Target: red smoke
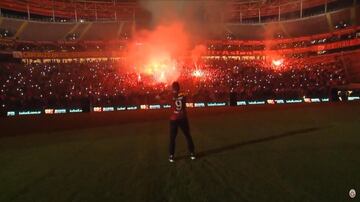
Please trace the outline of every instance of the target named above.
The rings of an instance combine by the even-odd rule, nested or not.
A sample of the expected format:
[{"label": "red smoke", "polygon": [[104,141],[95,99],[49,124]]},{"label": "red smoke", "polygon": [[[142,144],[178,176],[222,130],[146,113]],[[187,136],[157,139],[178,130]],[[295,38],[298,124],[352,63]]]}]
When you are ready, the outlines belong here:
[{"label": "red smoke", "polygon": [[196,67],[198,66],[199,60],[201,59],[201,55],[202,57],[206,52],[206,46],[202,45],[196,45],[192,51],[191,52],[191,56],[192,60]]},{"label": "red smoke", "polygon": [[193,63],[197,70],[199,65],[200,57],[206,53],[206,47],[199,44],[213,34],[222,35],[224,30],[223,19],[221,13],[227,13],[226,11],[231,8],[226,1],[210,0],[202,1],[195,1],[181,0],[177,1],[161,0],[152,1],[148,0],[139,0],[140,6],[151,13],[151,21],[148,25],[154,29],[140,31],[132,35],[132,40],[128,46],[125,58],[130,69],[139,74],[146,74],[151,76],[158,82],[169,83],[179,78],[183,65],[178,64],[179,61],[185,61]]},{"label": "red smoke", "polygon": [[145,30],[136,33],[128,47],[126,58],[128,63],[135,72],[152,76],[156,82],[168,83],[177,80],[180,74],[180,68],[177,63],[178,59],[187,55],[190,47],[190,41],[189,36],[185,30],[183,24],[179,22],[175,22],[170,24],[157,26],[153,31]]}]

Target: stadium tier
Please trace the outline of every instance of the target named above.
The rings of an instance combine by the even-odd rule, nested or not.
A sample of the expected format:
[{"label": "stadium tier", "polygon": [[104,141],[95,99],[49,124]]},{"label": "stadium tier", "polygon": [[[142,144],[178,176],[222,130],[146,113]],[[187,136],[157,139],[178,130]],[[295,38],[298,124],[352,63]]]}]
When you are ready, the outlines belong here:
[{"label": "stadium tier", "polygon": [[[166,106],[171,93],[166,83],[154,83],[154,78],[145,74],[140,74],[132,72],[126,72],[122,63],[116,60],[109,60],[105,61],[95,61],[59,63],[55,62],[45,63],[2,63],[1,74],[1,101],[3,111],[14,111],[30,109],[68,109],[72,108],[77,109],[89,110],[89,106],[94,107],[104,107],[152,105]],[[329,101],[333,88],[349,84],[347,69],[344,65],[345,55],[333,55],[296,59],[289,59],[282,64],[278,66],[263,60],[211,59],[204,59],[197,68],[192,64],[183,64],[181,76],[177,79],[183,84],[183,89],[187,94],[189,103],[225,103],[229,105],[229,95],[235,95],[235,101],[258,100],[285,100],[298,100],[305,101],[304,98],[315,98]],[[352,96],[360,96],[355,91]]]},{"label": "stadium tier", "polygon": [[[270,7],[266,4],[265,10],[269,12],[269,8],[274,8],[276,12],[265,13],[261,14],[257,8],[255,17],[249,6],[256,6],[247,4],[231,5],[230,13],[236,13],[237,17],[241,16],[241,19],[221,17],[222,21],[206,22],[206,17],[200,19],[201,24],[206,23],[212,24],[227,23],[221,28],[221,32],[229,31],[241,39],[265,39],[274,38],[280,33],[286,37],[296,37],[321,33],[331,32],[338,24],[345,23],[348,25],[357,25],[360,19],[360,10],[355,1],[344,0],[340,1],[317,0],[317,1],[304,0],[300,1],[294,1]],[[116,40],[125,35],[130,36],[133,28],[148,22],[150,17],[143,19],[142,15],[133,13],[127,14],[127,19],[116,19],[100,20],[94,19],[86,20],[79,16],[75,19],[73,13],[74,9],[69,9],[68,6],[76,7],[80,9],[85,6],[86,9],[93,10],[92,6],[86,4],[81,6],[60,1],[52,1],[66,5],[54,5],[53,9],[63,9],[70,13],[65,15],[68,19],[61,21],[47,22],[45,17],[53,14],[49,8],[46,0],[43,4],[37,1],[29,1],[29,8],[45,6],[38,11],[33,9],[34,15],[38,17],[34,19],[28,17],[29,13],[24,16],[28,20],[14,19],[14,15],[17,17],[21,16],[20,11],[27,12],[27,4],[23,2],[5,1],[1,1],[0,5],[2,17],[0,21],[0,29],[7,30],[15,38],[21,40],[37,40],[50,41],[64,40],[68,37],[73,34],[77,35],[79,40]],[[120,7],[124,7],[124,9],[135,9],[133,3],[120,3]],[[207,30],[212,34],[219,32],[218,25],[214,29]],[[119,8],[108,3],[104,3],[115,10]],[[109,13],[113,13],[104,6],[104,12]],[[248,14],[244,13],[240,15],[239,9],[250,13]],[[261,18],[269,16],[272,17],[270,21]],[[92,13],[86,10],[79,11],[87,14]],[[41,11],[49,11],[48,15]],[[284,8],[282,13],[278,8]],[[9,11],[19,11],[13,14]],[[100,13],[102,7],[99,6]],[[301,10],[298,6],[302,5]],[[306,9],[310,9],[308,13]],[[55,16],[59,15],[55,12]]]},{"label": "stadium tier", "polygon": [[[117,20],[132,19],[135,15],[137,20],[149,17],[145,10],[135,1],[95,1],[57,1],[43,0],[39,1],[31,0],[25,2],[17,0],[3,0],[0,4],[5,13],[9,15],[14,14],[9,11],[16,11],[18,15],[20,14],[29,19],[45,19],[54,21],[59,19],[66,20]],[[340,1],[336,0],[278,0],[265,2],[261,0],[246,1],[236,0],[232,0],[219,4],[209,3],[206,7],[214,7],[218,5],[223,5],[227,10],[221,10],[222,19],[227,21],[251,23],[272,21],[280,19],[290,19],[301,18],[305,16],[310,16],[351,6],[357,1],[349,0],[344,0]],[[205,18],[210,16],[209,12],[214,11],[211,8],[210,10],[198,11]],[[181,2],[181,6],[193,6],[196,4],[188,4]]]}]

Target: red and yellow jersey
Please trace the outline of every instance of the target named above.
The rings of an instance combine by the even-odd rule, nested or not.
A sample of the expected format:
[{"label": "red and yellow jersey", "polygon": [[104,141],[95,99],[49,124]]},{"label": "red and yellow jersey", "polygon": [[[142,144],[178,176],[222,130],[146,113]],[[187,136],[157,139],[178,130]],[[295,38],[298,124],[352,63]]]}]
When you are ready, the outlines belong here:
[{"label": "red and yellow jersey", "polygon": [[171,107],[172,113],[170,117],[170,120],[177,120],[186,118],[186,98],[185,94],[181,93],[177,94],[174,94],[171,103]]}]

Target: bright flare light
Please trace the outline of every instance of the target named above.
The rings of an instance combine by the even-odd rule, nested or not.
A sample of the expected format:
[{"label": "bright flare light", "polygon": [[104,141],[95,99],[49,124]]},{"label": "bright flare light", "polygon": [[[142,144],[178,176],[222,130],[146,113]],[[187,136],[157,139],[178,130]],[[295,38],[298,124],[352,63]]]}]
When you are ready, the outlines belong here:
[{"label": "bright flare light", "polygon": [[279,59],[277,60],[273,60],[272,63],[274,66],[278,67],[282,65],[283,65],[284,60],[283,59]]},{"label": "bright flare light", "polygon": [[144,73],[153,77],[156,82],[163,83],[168,83],[176,80],[180,74],[178,69],[177,67],[177,63],[169,58],[153,58],[152,61],[145,65],[144,69],[146,69]]},{"label": "bright flare light", "polygon": [[194,70],[192,74],[194,77],[202,77],[204,74],[201,70],[197,69],[198,70]]}]

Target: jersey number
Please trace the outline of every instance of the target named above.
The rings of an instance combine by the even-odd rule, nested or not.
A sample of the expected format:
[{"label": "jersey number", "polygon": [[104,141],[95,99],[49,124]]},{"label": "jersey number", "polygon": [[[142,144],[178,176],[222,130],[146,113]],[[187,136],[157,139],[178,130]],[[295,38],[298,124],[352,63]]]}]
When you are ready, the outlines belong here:
[{"label": "jersey number", "polygon": [[182,109],[182,100],[176,100],[175,103],[176,109],[177,111],[181,111]]}]

